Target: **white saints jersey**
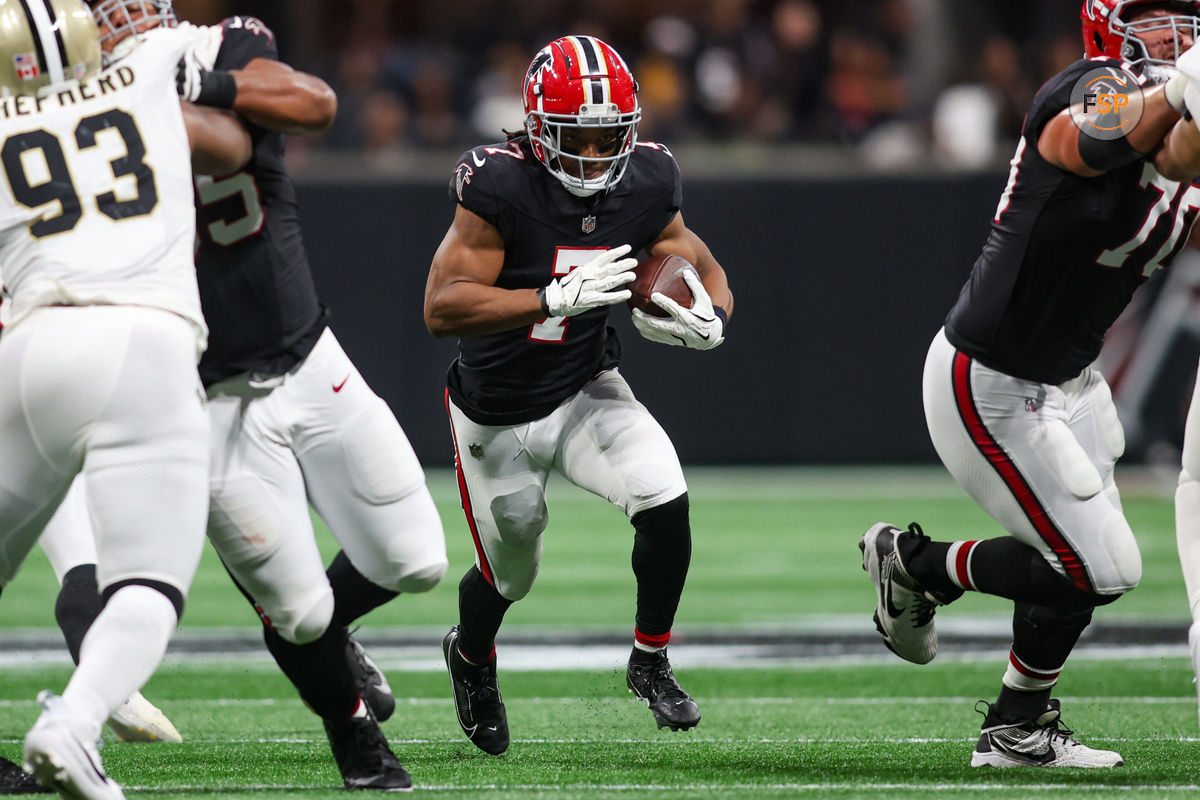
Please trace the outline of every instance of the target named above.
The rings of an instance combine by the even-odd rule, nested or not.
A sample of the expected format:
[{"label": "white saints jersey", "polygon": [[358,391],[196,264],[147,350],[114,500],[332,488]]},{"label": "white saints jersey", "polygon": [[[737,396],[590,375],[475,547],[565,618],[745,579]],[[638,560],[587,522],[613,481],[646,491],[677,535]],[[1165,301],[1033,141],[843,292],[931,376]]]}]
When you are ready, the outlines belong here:
[{"label": "white saints jersey", "polygon": [[161,29],[143,34],[143,44],[90,80],[58,86],[39,97],[0,97],[0,261],[0,271],[13,304],[4,325],[15,326],[35,308],[50,305],[134,305],[160,308],[182,316],[196,325],[201,351],[208,335],[200,307],[194,264],[195,215],[189,142],[175,86],[176,66],[191,40],[185,30]]}]

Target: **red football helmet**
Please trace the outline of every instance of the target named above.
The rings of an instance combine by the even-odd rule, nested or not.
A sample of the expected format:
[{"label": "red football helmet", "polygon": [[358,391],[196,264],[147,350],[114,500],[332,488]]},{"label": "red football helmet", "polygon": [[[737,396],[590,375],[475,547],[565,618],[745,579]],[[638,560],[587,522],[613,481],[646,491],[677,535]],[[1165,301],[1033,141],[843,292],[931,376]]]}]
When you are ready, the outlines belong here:
[{"label": "red football helmet", "polygon": [[[1085,0],[1081,12],[1085,55],[1090,58],[1100,56],[1124,60],[1135,66],[1147,64],[1171,66],[1186,47],[1179,46],[1186,39],[1195,42],[1200,38],[1200,0]],[[1153,58],[1140,36],[1170,29],[1174,42],[1174,55],[1169,58]],[[1169,15],[1128,22],[1129,18],[1143,12],[1157,9],[1168,11]]]},{"label": "red football helmet", "polygon": [[88,0],[99,27],[101,47],[106,64],[123,55],[138,41],[138,35],[155,27],[174,27],[177,23],[172,0]]},{"label": "red football helmet", "polygon": [[[537,53],[528,69],[523,83],[524,122],[535,156],[573,195],[585,197],[607,189],[622,179],[636,142],[636,130],[642,114],[637,99],[637,84],[621,56],[608,44],[592,36],[573,35],[554,40]],[[563,146],[564,133],[573,128],[612,129],[617,138],[612,156],[580,157]],[[602,175],[586,177],[598,164],[606,167]],[[565,168],[560,155],[575,162],[571,172]]]}]

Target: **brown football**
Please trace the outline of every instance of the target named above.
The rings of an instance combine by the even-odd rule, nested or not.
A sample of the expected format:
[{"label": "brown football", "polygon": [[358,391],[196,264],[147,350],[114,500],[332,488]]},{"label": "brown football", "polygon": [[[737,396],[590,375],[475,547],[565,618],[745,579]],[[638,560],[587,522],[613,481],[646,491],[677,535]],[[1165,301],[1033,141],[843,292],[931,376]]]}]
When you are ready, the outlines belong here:
[{"label": "brown football", "polygon": [[633,294],[626,304],[632,309],[638,308],[650,315],[665,318],[669,315],[650,300],[654,293],[661,293],[674,300],[685,308],[690,308],[693,300],[692,292],[682,277],[684,270],[694,270],[693,266],[685,259],[675,254],[649,256],[634,267],[635,279],[627,285]]}]

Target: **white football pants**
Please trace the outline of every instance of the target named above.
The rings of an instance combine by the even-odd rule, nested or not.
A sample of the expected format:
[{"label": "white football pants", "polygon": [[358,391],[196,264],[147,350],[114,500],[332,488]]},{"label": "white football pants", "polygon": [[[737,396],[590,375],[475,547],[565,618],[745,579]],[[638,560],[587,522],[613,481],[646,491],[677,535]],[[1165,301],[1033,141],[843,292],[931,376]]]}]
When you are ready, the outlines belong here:
[{"label": "white football pants", "polygon": [[1200,381],[1193,394],[1186,422],[1182,454],[1182,468],[1176,493],[1175,509],[1177,545],[1191,612],[1193,620],[1200,622]]},{"label": "white football pants", "polygon": [[688,490],[678,458],[669,437],[615,369],[602,373],[543,419],[511,426],[485,426],[473,422],[447,397],[462,501],[476,549],[476,565],[502,596],[513,601],[523,598],[532,587],[541,559],[541,536],[550,521],[544,492],[550,472],[555,470],[576,485],[611,502],[630,517],[681,496]]},{"label": "white football pants", "polygon": [[95,539],[88,509],[86,484],[83,476],[79,474],[71,484],[68,492],[51,519],[44,528],[39,543],[48,558],[60,585],[66,573],[76,566],[83,564],[95,564],[97,559]]},{"label": "white football pants", "polygon": [[120,306],[42,308],[0,336],[0,407],[0,432],[7,456],[0,463],[0,586],[10,580],[80,472],[87,487],[88,539],[94,525],[94,550],[87,553],[98,565],[97,576],[101,590],[118,581],[140,578],[167,583],[186,595],[201,554],[207,504],[208,426],[196,369],[197,338],[194,326],[176,315],[151,308]]},{"label": "white football pants", "polygon": [[1141,558],[1134,536],[1124,516],[1113,476],[1115,461],[1124,451],[1124,437],[1106,382],[1096,369],[1086,368],[1078,377],[1057,386],[1018,379],[989,368],[955,349],[940,330],[928,351],[923,380],[924,407],[932,442],[949,471],[970,496],[1014,537],[1040,551],[1049,564],[1084,591],[1106,594],[1122,593],[1136,586],[1141,577]]},{"label": "white football pants", "polygon": [[422,592],[431,589],[445,573],[447,561],[441,521],[425,483],[423,470],[390,408],[368,386],[327,328],[308,357],[288,374],[261,382],[243,374],[215,385],[209,389],[212,474],[208,537],[236,580],[250,594],[271,626],[286,640],[299,644],[315,640],[327,629],[333,610],[333,596],[314,537],[309,502],[323,519],[355,568],[373,583],[396,592]]}]

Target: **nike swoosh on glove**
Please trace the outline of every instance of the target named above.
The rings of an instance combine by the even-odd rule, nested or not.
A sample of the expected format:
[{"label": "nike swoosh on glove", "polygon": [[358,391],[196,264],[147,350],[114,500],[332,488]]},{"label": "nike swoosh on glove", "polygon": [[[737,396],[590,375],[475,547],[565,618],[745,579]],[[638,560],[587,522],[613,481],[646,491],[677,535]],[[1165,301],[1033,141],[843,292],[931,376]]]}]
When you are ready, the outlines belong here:
[{"label": "nike swoosh on glove", "polygon": [[723,342],[723,324],[714,311],[713,304],[698,275],[693,269],[682,271],[682,276],[693,295],[692,308],[684,308],[662,293],[654,293],[650,299],[670,316],[664,318],[652,316],[638,309],[632,310],[632,322],[644,339],[655,342],[701,350],[713,349]]}]

